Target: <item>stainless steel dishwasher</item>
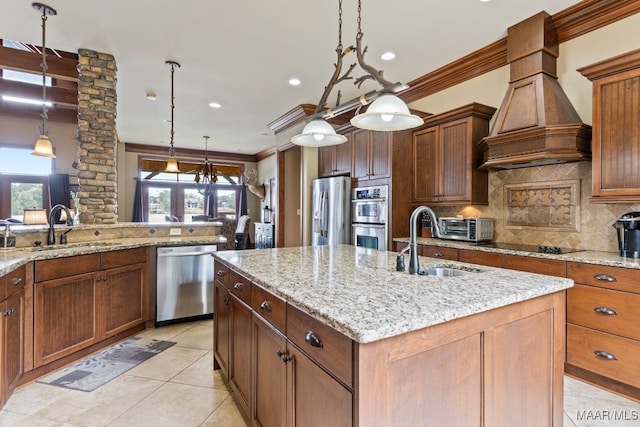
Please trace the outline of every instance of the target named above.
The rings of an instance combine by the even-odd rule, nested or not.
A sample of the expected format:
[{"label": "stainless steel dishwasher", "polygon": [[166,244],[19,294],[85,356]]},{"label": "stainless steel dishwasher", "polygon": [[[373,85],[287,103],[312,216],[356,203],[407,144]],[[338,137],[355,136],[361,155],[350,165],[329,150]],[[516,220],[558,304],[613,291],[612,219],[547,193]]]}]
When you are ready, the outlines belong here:
[{"label": "stainless steel dishwasher", "polygon": [[173,323],[209,318],[213,318],[213,289],[214,285],[213,272],[213,258],[211,254],[216,251],[216,245],[202,245],[200,246],[181,246],[161,247],[157,248],[157,279],[156,326],[161,326]]}]

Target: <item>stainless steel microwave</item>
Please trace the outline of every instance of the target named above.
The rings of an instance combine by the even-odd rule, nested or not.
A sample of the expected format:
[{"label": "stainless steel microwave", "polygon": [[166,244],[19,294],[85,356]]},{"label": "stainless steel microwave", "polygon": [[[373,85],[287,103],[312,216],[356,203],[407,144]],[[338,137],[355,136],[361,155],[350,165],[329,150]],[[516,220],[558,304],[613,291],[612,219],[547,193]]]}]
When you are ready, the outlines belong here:
[{"label": "stainless steel microwave", "polygon": [[469,218],[447,217],[442,217],[437,221],[440,228],[441,238],[446,239],[473,242],[490,242],[493,238],[493,218]]}]

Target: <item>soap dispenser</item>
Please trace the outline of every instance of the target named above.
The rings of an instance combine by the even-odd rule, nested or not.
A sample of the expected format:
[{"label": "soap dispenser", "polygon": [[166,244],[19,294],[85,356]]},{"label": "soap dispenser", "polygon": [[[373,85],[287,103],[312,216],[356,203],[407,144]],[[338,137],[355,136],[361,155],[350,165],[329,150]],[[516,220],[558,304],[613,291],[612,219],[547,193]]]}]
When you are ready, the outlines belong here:
[{"label": "soap dispenser", "polygon": [[15,235],[11,233],[10,227],[10,223],[6,221],[5,225],[5,229],[4,232],[0,232],[0,248],[5,249],[10,248],[14,248],[15,246]]}]

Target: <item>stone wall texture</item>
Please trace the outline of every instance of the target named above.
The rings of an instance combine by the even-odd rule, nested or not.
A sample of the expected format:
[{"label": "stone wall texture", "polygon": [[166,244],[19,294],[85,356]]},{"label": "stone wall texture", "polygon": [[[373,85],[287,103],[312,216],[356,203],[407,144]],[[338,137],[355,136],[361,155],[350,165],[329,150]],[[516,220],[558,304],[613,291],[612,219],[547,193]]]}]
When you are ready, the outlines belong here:
[{"label": "stone wall texture", "polygon": [[116,86],[117,80],[116,75],[117,69],[114,56],[85,49],[80,49],[78,61],[79,80],[78,85],[78,169],[80,224],[113,224],[117,222],[117,158],[116,109],[117,99]]}]

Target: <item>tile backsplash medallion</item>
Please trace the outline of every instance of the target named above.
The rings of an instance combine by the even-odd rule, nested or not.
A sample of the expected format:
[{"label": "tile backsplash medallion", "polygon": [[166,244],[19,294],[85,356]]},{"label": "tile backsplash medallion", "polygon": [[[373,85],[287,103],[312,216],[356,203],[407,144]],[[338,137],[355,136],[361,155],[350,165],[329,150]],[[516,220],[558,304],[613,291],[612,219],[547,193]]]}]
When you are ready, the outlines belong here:
[{"label": "tile backsplash medallion", "polygon": [[[622,214],[632,211],[640,211],[640,204],[620,204],[590,203],[591,191],[591,162],[579,162],[556,165],[542,166],[489,172],[489,206],[478,205],[459,207],[438,207],[434,209],[438,216],[449,216],[462,215],[466,217],[494,217],[494,241],[521,244],[555,246],[599,251],[618,252],[616,231],[613,225]],[[553,184],[554,181],[570,181],[579,180],[580,196],[579,221],[574,230],[560,230],[547,227],[532,227],[512,228],[507,225],[505,215],[508,205],[505,199],[505,189],[518,184],[525,186]]]}]

